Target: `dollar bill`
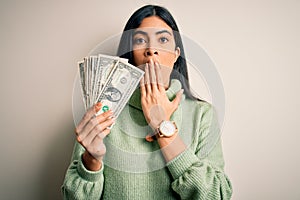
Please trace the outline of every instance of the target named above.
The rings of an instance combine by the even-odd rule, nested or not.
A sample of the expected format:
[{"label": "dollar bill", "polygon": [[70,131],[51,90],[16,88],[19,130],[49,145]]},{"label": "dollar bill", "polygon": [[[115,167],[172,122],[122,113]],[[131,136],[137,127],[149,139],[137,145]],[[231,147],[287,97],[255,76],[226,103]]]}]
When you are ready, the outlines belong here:
[{"label": "dollar bill", "polygon": [[119,117],[118,116],[126,104],[139,83],[140,80],[144,74],[144,72],[138,68],[132,65],[119,59],[115,66],[112,70],[109,76],[106,81],[97,101],[102,103],[102,109],[96,114],[98,115],[109,110],[113,110],[115,117]]},{"label": "dollar bill", "polygon": [[85,88],[84,88],[86,93],[85,96],[86,104],[86,108],[89,108],[90,102],[89,86],[89,81],[90,83],[89,76],[89,71],[88,67],[89,65],[89,61],[88,57],[85,57],[84,60],[84,74]]},{"label": "dollar bill", "polygon": [[116,117],[119,115],[135,89],[144,73],[143,71],[128,63],[128,59],[121,58],[114,56],[99,54],[100,55],[85,57],[82,61],[78,62],[78,66],[82,91],[83,99],[86,110],[92,106],[96,103],[100,101],[102,102],[102,109],[96,114],[100,114],[110,109],[114,111]]},{"label": "dollar bill", "polygon": [[90,85],[91,83],[90,87],[91,101],[91,105],[89,106],[92,106],[96,100],[95,95],[95,87],[96,77],[97,63],[98,57],[96,56],[90,56],[91,62],[91,66],[90,64],[91,70],[91,74],[90,76],[91,80]]},{"label": "dollar bill", "polygon": [[97,101],[100,95],[101,90],[102,92],[103,87],[105,84],[111,72],[118,62],[120,60],[116,59],[119,57],[115,57],[101,54],[99,55],[100,57],[99,76],[101,77],[100,82],[98,86],[96,97]]},{"label": "dollar bill", "polygon": [[94,75],[93,73],[94,63],[93,63],[94,58],[95,57],[91,56],[89,57],[88,58],[89,62],[88,63],[88,69],[89,79],[88,77],[89,81],[89,103],[88,107],[91,107],[93,104],[93,79]]},{"label": "dollar bill", "polygon": [[85,107],[86,108],[87,108],[86,95],[85,79],[85,70],[84,61],[80,61],[79,63],[78,61],[79,72],[80,78],[81,88],[83,100]]}]

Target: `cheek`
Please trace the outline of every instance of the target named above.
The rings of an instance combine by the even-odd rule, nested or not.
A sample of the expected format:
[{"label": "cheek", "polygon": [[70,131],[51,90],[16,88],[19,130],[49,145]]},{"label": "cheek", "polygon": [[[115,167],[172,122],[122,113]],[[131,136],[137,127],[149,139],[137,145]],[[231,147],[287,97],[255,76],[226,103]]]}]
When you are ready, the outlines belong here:
[{"label": "cheek", "polygon": [[161,52],[160,61],[161,64],[167,66],[171,68],[173,68],[174,63],[175,59],[175,54],[170,52]]},{"label": "cheek", "polygon": [[133,50],[133,54],[135,65],[138,66],[144,64],[143,61],[143,52],[145,51],[141,50]]}]

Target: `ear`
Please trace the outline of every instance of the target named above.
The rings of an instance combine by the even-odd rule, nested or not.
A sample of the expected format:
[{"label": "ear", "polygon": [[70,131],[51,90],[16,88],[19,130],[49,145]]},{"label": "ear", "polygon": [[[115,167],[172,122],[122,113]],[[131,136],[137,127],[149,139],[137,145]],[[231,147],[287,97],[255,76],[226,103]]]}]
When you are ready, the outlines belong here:
[{"label": "ear", "polygon": [[178,47],[176,47],[175,52],[175,58],[174,63],[175,63],[180,55],[180,48]]}]

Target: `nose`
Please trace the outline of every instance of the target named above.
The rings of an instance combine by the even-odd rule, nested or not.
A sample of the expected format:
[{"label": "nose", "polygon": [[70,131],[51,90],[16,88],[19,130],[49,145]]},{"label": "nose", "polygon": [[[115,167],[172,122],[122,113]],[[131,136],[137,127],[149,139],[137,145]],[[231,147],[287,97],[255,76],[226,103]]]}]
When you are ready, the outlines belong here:
[{"label": "nose", "polygon": [[146,49],[145,52],[145,57],[151,56],[158,55],[158,50],[152,47],[150,47]]}]

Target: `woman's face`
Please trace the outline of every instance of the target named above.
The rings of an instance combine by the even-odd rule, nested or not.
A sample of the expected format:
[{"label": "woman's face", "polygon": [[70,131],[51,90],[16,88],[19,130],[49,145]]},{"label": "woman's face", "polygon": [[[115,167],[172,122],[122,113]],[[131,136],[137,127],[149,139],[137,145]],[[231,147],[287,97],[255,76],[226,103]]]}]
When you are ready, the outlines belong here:
[{"label": "woman's face", "polygon": [[160,65],[162,70],[163,76],[168,75],[167,77],[169,77],[174,64],[180,54],[180,49],[176,47],[175,41],[172,29],[160,18],[156,16],[152,16],[150,17],[144,18],[142,22],[139,27],[135,30],[133,38],[133,51],[134,61],[136,65],[142,68],[145,63],[149,63],[151,59],[155,62],[158,62]]}]

